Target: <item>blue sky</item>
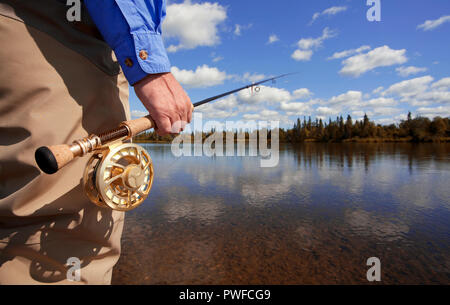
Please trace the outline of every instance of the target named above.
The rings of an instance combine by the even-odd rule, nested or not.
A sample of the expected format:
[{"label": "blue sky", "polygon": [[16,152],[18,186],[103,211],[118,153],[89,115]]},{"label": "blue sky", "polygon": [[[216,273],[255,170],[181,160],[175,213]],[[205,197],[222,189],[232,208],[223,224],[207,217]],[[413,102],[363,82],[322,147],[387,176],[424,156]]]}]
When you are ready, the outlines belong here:
[{"label": "blue sky", "polygon": [[[309,116],[326,119],[349,114],[355,119],[360,119],[365,112],[378,123],[386,124],[396,122],[405,117],[409,109],[412,113],[431,117],[438,116],[450,116],[450,2],[446,0],[381,0],[381,21],[368,22],[366,15],[371,6],[366,5],[366,0],[316,1],[294,1],[243,0],[239,1],[168,1],[167,17],[163,25],[163,35],[172,66],[172,72],[185,89],[193,102],[203,99],[263,78],[291,72],[300,72],[273,84],[269,83],[261,87],[260,93],[252,93],[247,90],[218,102],[196,109],[207,119],[222,120],[280,120],[281,127],[289,127],[297,117]],[[145,115],[145,109],[130,89],[130,107],[134,116]]]}]

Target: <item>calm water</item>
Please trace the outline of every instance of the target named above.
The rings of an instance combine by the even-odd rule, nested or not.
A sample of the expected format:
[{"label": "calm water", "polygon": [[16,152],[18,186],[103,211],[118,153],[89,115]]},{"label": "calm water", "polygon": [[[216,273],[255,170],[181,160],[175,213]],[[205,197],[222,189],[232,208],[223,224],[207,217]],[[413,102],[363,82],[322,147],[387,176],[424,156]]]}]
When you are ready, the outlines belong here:
[{"label": "calm water", "polygon": [[450,144],[316,144],[312,143],[296,147],[280,146],[280,164],[274,168],[259,168],[259,158],[241,157],[173,157],[169,145],[145,145],[154,161],[155,181],[149,197],[143,205],[127,214],[122,242],[122,255],[113,273],[113,284],[343,284],[366,283],[367,262],[368,257],[378,257],[381,261],[382,283],[439,283],[450,284]]}]

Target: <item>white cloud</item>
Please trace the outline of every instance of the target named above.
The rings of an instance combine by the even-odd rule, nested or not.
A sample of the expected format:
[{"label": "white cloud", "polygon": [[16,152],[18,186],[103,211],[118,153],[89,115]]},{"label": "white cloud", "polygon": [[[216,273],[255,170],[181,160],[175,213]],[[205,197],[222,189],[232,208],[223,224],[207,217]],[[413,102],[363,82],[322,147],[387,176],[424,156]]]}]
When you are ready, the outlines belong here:
[{"label": "white cloud", "polygon": [[422,105],[434,103],[445,104],[450,104],[450,92],[448,91],[436,91],[432,91],[419,93],[418,95],[414,96],[414,100],[412,102],[413,104],[418,105]]},{"label": "white cloud", "polygon": [[200,112],[207,118],[223,119],[226,118],[238,115],[240,112],[234,107],[238,106],[237,96],[233,94],[220,100],[219,100],[212,104],[205,104],[200,106],[196,108],[196,112]]},{"label": "white cloud", "polygon": [[384,88],[385,87],[381,86],[377,88],[372,91],[373,94],[377,94],[381,92]]},{"label": "white cloud", "polygon": [[331,57],[328,57],[328,60],[338,59],[347,57],[355,54],[359,54],[363,52],[371,49],[371,47],[367,45],[364,45],[356,49],[351,49],[339,52],[335,52]]},{"label": "white cloud", "polygon": [[147,111],[132,110],[131,112],[131,116],[134,117],[138,118],[146,116],[149,114]]},{"label": "white cloud", "polygon": [[345,105],[348,106],[357,106],[361,104],[362,100],[362,92],[358,91],[353,91],[351,90],[347,92],[338,96],[334,96],[330,99],[328,103],[331,104],[337,104],[341,106]]},{"label": "white cloud", "polygon": [[312,94],[309,89],[305,88],[301,88],[296,90],[293,92],[294,99],[302,99],[310,97]]},{"label": "white cloud", "polygon": [[234,35],[239,36],[243,35],[242,34],[242,31],[245,30],[246,30],[252,27],[252,24],[244,25],[235,24]]},{"label": "white cloud", "polygon": [[262,116],[259,114],[245,114],[242,116],[244,120],[262,120]]},{"label": "white cloud", "polygon": [[322,15],[335,15],[340,12],[346,11],[347,9],[348,8],[344,6],[338,7],[334,6],[336,7],[331,7],[327,9],[322,12]]},{"label": "white cloud", "polygon": [[211,52],[210,57],[211,57],[213,62],[218,62],[224,59],[223,57],[218,55],[218,54],[215,53],[217,52]]},{"label": "white cloud", "polygon": [[218,35],[218,25],[226,20],[227,17],[226,8],[216,3],[211,3],[207,2],[201,3],[192,3],[188,0],[184,2],[176,4],[167,5],[167,17],[163,24],[163,32],[165,37],[170,38],[176,38],[180,41],[178,45],[171,45],[166,49],[170,52],[174,52],[183,49],[193,49],[199,46],[212,46],[217,44],[221,41]]},{"label": "white cloud", "polygon": [[263,110],[261,113],[261,115],[268,117],[279,115],[280,114],[276,111],[270,110]]},{"label": "white cloud", "polygon": [[433,81],[433,77],[428,75],[423,77],[407,80],[394,84],[387,89],[387,90],[383,92],[383,95],[388,95],[392,94],[397,95],[401,97],[410,97],[418,94],[427,90],[429,85]]},{"label": "white cloud", "polygon": [[[224,119],[230,117],[240,117],[244,120],[280,120],[283,126],[289,127],[293,125],[292,118],[310,116],[326,120],[341,115],[345,118],[350,113],[354,120],[361,120],[365,113],[370,119],[380,124],[388,124],[398,122],[406,117],[406,113],[408,109],[414,113],[432,118],[436,116],[446,117],[450,115],[450,77],[446,77],[435,82],[432,76],[424,76],[395,83],[385,89],[381,86],[373,90],[377,95],[372,98],[364,92],[353,90],[324,99],[315,98],[301,102],[296,100],[312,97],[312,93],[307,87],[291,91],[281,88],[261,86],[259,92],[248,90],[244,90],[212,105],[203,106],[197,110],[202,112],[209,118]],[[243,75],[247,78],[259,76],[258,75],[247,73]],[[408,107],[397,107],[401,102],[408,104]]]},{"label": "white cloud", "polygon": [[327,16],[335,15],[339,13],[347,10],[347,7],[345,6],[334,6],[329,8],[328,8],[321,12],[322,13],[318,12],[314,13],[312,19],[310,23],[310,25],[317,19],[321,16],[329,15]]},{"label": "white cloud", "polygon": [[397,104],[397,103],[394,98],[389,98],[379,97],[381,98],[372,99],[367,102],[366,101],[366,105],[371,106],[392,106]]},{"label": "white cloud", "polygon": [[245,114],[242,116],[244,120],[261,120],[265,121],[276,120],[282,121],[280,120],[288,120],[288,118],[278,112],[273,110],[269,110],[265,109],[266,110],[263,110],[259,113],[249,114]]},{"label": "white cloud", "polygon": [[303,50],[316,48],[321,46],[324,40],[331,38],[335,36],[336,36],[336,32],[326,27],[323,31],[321,36],[317,38],[303,38],[298,41],[298,47]]},{"label": "white cloud", "polygon": [[[267,78],[267,76],[263,74],[260,74],[256,73],[250,74],[249,72],[245,72],[241,79],[244,81],[248,82],[252,82],[252,83],[260,81],[266,78]],[[239,77],[238,78],[240,81]]]},{"label": "white cloud", "polygon": [[289,115],[302,115],[306,113],[310,113],[311,112],[311,108],[308,104],[304,103],[297,102],[289,103],[283,102],[280,104],[280,108],[281,110],[289,112]]},{"label": "white cloud", "polygon": [[440,106],[436,107],[424,107],[418,108],[416,112],[421,115],[424,116],[431,118],[433,118],[437,116],[446,117],[450,117],[450,106]]},{"label": "white cloud", "polygon": [[267,43],[270,44],[274,43],[275,42],[279,41],[279,39],[277,35],[273,34],[274,35],[270,35]]},{"label": "white cloud", "polygon": [[321,13],[317,12],[313,14],[312,19],[310,23],[310,25],[318,18],[320,17]]},{"label": "white cloud", "polygon": [[180,70],[178,67],[174,66],[171,68],[171,72],[177,80],[179,82],[183,85],[189,88],[204,88],[222,84],[224,80],[228,78],[226,72],[221,71],[214,67],[210,67],[206,65],[198,66],[195,71],[189,70]]},{"label": "white cloud", "polygon": [[243,120],[279,120],[286,124],[291,123],[288,116],[294,116],[309,115],[314,111],[310,106],[320,102],[317,100],[311,100],[307,102],[290,102],[295,99],[308,97],[313,94],[307,88],[295,89],[292,93],[287,90],[272,87],[260,86],[259,92],[248,90],[244,90],[225,98],[213,104],[202,105],[197,111],[203,113],[206,118],[213,118],[222,119],[242,115]]},{"label": "white cloud", "polygon": [[400,122],[402,120],[406,120],[407,118],[407,114],[405,113],[401,114],[400,114],[394,117],[394,119],[396,122]]},{"label": "white cloud", "polygon": [[409,104],[413,106],[426,106],[434,104],[450,104],[450,93],[445,85],[448,80],[445,78],[437,82],[430,86],[434,79],[430,75],[403,81],[392,85],[387,90],[382,93],[383,96],[388,95],[392,95],[401,97],[401,101]]},{"label": "white cloud", "polygon": [[237,24],[236,23],[234,33],[236,36],[240,36],[241,34],[241,25]]},{"label": "white cloud", "polygon": [[[363,98],[363,93],[359,91],[350,90],[345,93],[335,96],[334,96],[327,100],[316,100],[313,102],[319,104],[314,113],[316,117],[324,119],[328,117],[334,117],[340,115],[344,116],[349,113],[356,112],[352,114],[353,116],[362,117],[365,112],[370,113],[370,112],[361,110],[362,106],[373,107],[363,103],[362,96]],[[362,111],[362,115],[357,114]]]},{"label": "white cloud", "polygon": [[290,92],[286,90],[272,87],[263,86],[259,86],[260,89],[259,92],[253,92],[253,93],[249,90],[245,90],[239,91],[238,96],[239,100],[245,103],[250,104],[254,104],[266,102],[270,103],[274,102],[278,102],[278,103],[290,101],[292,98]]},{"label": "white cloud", "polygon": [[339,114],[339,110],[331,108],[332,107],[327,107],[321,106],[323,107],[319,107],[316,109],[316,113],[320,116],[332,116],[337,115]]},{"label": "white cloud", "polygon": [[236,94],[235,96],[234,94],[219,100],[213,104],[209,104],[215,109],[222,110],[228,110],[232,109],[238,105]]},{"label": "white cloud", "polygon": [[311,58],[313,54],[313,51],[309,50],[304,51],[302,50],[295,50],[293,54],[290,56],[294,59],[298,61],[309,61]]},{"label": "white cloud", "polygon": [[374,49],[368,53],[355,55],[355,56],[348,58],[342,62],[343,66],[344,67],[340,70],[340,74],[349,76],[358,77],[363,74],[378,67],[384,67],[399,64],[403,64],[408,60],[405,55],[406,51],[405,49],[399,50],[394,50],[389,47],[387,45]]},{"label": "white cloud", "polygon": [[396,70],[400,76],[405,77],[427,71],[427,68],[423,67],[423,68],[412,66],[410,66],[406,67],[403,66],[396,68]]},{"label": "white cloud", "polygon": [[432,88],[449,89],[450,87],[450,77],[445,77],[447,78],[442,78],[442,79],[432,84]]},{"label": "white cloud", "polygon": [[424,23],[417,26],[417,29],[422,29],[423,31],[427,31],[432,30],[447,22],[450,22],[450,15],[446,15],[448,16],[443,16],[437,19],[433,20],[428,20],[424,22]]},{"label": "white cloud", "polygon": [[372,114],[378,116],[385,116],[397,114],[403,111],[402,109],[391,107],[376,107],[372,109]]},{"label": "white cloud", "polygon": [[313,55],[313,51],[321,46],[325,40],[336,36],[337,35],[335,31],[331,30],[327,27],[322,31],[322,36],[315,38],[304,38],[300,39],[297,43],[298,47],[291,56],[294,59],[298,61],[309,61]]},{"label": "white cloud", "polygon": [[300,50],[295,50],[294,53],[292,53],[291,57],[296,60],[299,61],[306,61],[310,60],[313,54],[313,51],[309,50],[304,51]]},{"label": "white cloud", "polygon": [[240,113],[236,111],[219,110],[213,109],[215,110],[207,111],[203,109],[200,109],[197,111],[203,113],[204,117],[210,119],[225,119],[237,116]]},{"label": "white cloud", "polygon": [[[292,93],[287,90],[272,87],[260,86],[259,92],[252,92],[249,90],[244,90],[237,93],[238,103],[237,101],[238,112],[241,113],[246,120],[279,120],[286,124],[290,121],[288,116],[296,116],[310,114],[312,113],[311,105],[312,105],[318,102],[315,100],[311,100],[307,102],[292,102],[294,99],[305,98],[313,94],[307,88],[303,88],[295,90]],[[281,112],[269,112],[276,110],[268,108],[270,104],[275,104],[276,109]],[[254,112],[249,114],[243,114],[246,112]]]},{"label": "white cloud", "polygon": [[351,113],[353,117],[357,117],[357,121],[360,118],[364,117],[364,115],[368,115],[368,116],[372,114],[369,112],[364,111],[360,110],[356,110],[358,111],[354,111]]}]

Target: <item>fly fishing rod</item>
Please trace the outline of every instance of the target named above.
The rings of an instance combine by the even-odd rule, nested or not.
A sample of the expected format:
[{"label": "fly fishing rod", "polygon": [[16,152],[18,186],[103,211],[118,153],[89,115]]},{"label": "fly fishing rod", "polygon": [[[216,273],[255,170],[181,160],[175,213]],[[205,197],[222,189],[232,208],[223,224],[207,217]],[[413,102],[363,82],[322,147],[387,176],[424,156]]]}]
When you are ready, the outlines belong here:
[{"label": "fly fishing rod", "polygon": [[[96,135],[94,134],[84,138],[76,140],[71,144],[64,144],[39,147],[35,153],[35,159],[38,166],[44,173],[53,174],[77,158],[93,152],[93,155],[88,162],[83,177],[84,189],[91,201],[102,207],[109,207],[115,210],[126,211],[133,209],[142,203],[148,195],[153,182],[153,164],[148,152],[140,146],[132,143],[124,143],[128,140],[142,132],[156,127],[150,115],[144,117],[120,123],[118,127]],[[291,74],[285,74],[270,78],[202,100],[193,104],[194,108],[245,89],[254,87],[267,82],[272,81]]]}]

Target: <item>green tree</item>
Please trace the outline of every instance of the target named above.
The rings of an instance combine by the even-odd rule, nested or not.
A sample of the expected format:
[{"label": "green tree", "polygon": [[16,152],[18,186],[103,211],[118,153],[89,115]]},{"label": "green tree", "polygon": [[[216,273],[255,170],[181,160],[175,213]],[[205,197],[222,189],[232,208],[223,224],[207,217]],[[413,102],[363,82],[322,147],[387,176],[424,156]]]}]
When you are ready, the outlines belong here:
[{"label": "green tree", "polygon": [[348,115],[347,118],[345,125],[344,136],[345,139],[350,139],[352,136],[352,132],[353,126],[352,119],[350,115]]}]

